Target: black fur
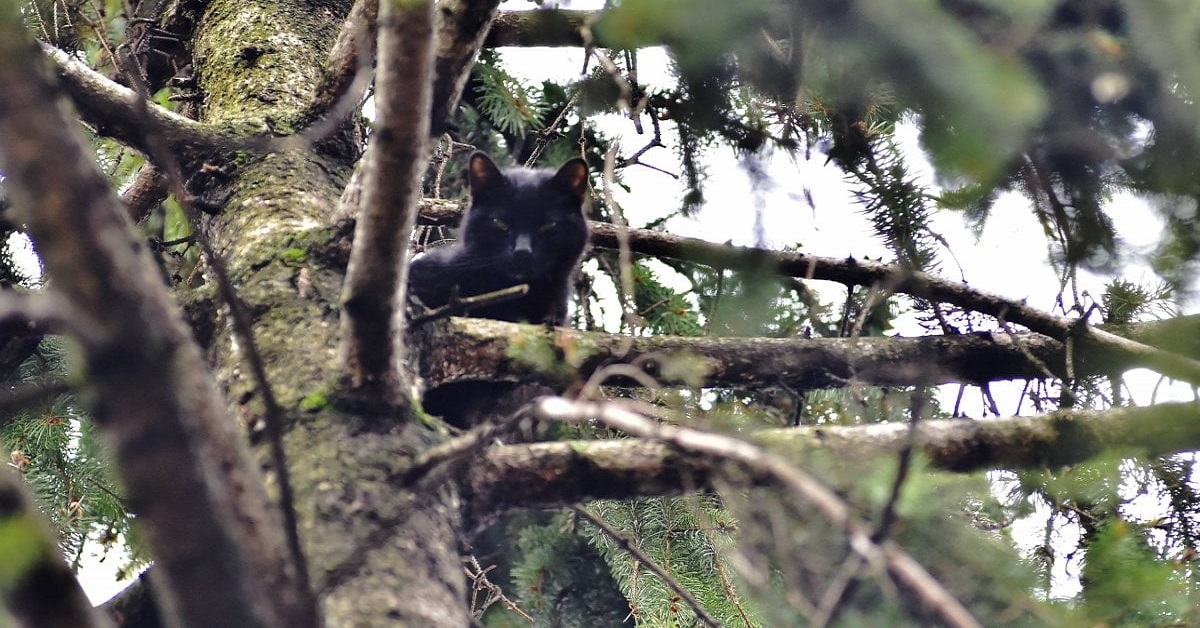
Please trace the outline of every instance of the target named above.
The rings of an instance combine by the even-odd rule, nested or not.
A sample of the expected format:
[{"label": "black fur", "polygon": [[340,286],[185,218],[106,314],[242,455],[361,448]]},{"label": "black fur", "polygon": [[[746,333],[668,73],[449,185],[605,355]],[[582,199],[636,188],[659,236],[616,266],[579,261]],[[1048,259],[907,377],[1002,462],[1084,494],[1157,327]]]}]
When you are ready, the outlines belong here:
[{"label": "black fur", "polygon": [[468,315],[508,321],[564,324],[571,280],[589,239],[582,206],[588,183],[586,162],[573,158],[556,171],[538,169],[516,168],[501,172],[488,156],[477,151],[468,160],[468,176],[472,202],[462,221],[459,240],[453,245],[431,250],[413,260],[409,272],[409,293],[430,309],[448,304],[454,285],[460,297],[470,297],[521,284],[529,285],[529,293],[517,299],[470,309]]}]

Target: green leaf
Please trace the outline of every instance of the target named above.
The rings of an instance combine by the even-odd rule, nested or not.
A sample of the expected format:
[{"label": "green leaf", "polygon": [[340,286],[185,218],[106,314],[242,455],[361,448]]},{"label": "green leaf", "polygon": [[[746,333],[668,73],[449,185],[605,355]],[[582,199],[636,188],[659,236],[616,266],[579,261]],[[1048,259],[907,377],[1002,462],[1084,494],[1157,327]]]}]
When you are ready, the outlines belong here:
[{"label": "green leaf", "polygon": [[739,42],[752,36],[762,27],[766,25],[772,3],[766,0],[742,0],[738,2],[723,0],[625,0],[611,10],[605,12],[594,28],[600,39],[609,47],[633,49],[650,45],[670,44],[679,63],[686,68],[696,68],[713,63],[725,54]]},{"label": "green leaf", "polygon": [[49,559],[49,549],[47,545],[46,536],[41,526],[31,513],[21,513],[14,516],[0,519],[0,587],[9,591],[37,565],[43,561]]}]

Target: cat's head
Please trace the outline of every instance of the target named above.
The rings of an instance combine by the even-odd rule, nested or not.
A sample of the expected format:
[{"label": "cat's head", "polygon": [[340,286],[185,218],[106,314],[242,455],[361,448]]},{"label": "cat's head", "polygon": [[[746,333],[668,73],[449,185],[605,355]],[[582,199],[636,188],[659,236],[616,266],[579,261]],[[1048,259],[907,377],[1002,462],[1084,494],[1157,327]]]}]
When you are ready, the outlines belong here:
[{"label": "cat's head", "polygon": [[582,207],[588,184],[587,165],[581,158],[572,159],[557,170],[517,168],[501,171],[485,153],[475,152],[468,160],[468,177],[471,193],[471,205],[464,220],[461,236],[463,242],[474,254],[488,257],[518,281],[533,278],[564,269],[573,270],[587,243],[588,233]]}]

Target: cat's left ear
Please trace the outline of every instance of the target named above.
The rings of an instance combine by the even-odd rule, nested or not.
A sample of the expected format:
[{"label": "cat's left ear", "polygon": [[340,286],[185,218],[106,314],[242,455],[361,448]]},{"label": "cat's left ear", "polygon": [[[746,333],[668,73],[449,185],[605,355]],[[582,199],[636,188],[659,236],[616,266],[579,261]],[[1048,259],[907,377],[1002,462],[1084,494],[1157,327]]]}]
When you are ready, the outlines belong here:
[{"label": "cat's left ear", "polygon": [[554,181],[582,200],[587,192],[588,184],[588,171],[586,162],[581,158],[575,158],[564,164],[554,176]]},{"label": "cat's left ear", "polygon": [[506,179],[494,162],[487,154],[477,150],[469,158],[467,171],[470,190],[473,197],[484,196],[489,192],[502,188],[506,183]]}]

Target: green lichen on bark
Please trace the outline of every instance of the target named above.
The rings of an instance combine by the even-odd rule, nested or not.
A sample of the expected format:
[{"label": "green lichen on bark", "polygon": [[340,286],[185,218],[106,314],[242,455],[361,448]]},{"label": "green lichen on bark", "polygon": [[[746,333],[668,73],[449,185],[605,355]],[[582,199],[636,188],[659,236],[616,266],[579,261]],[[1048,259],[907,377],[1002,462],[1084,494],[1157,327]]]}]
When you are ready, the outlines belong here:
[{"label": "green lichen on bark", "polygon": [[[207,228],[215,248],[225,261],[228,274],[252,319],[256,344],[270,378],[277,399],[283,408],[293,408],[337,367],[336,344],[337,316],[335,304],[341,280],[340,269],[326,267],[314,256],[294,254],[332,239],[333,231],[324,224],[344,179],[335,173],[348,173],[348,166],[340,171],[336,165],[318,163],[314,157],[279,152],[241,165],[231,199],[221,214],[211,219]],[[218,364],[218,376],[227,386],[232,399],[262,401],[254,393],[257,389],[238,363]],[[229,324],[221,324],[217,339],[232,342]],[[239,403],[239,412],[253,416],[262,411]]]},{"label": "green lichen on bark", "polygon": [[[322,593],[325,618],[330,625],[357,625],[387,617],[442,617],[466,598],[454,543],[458,514],[449,502],[415,504],[396,484],[401,468],[434,440],[446,438],[411,416],[373,415],[339,405],[338,301],[344,276],[344,260],[328,253],[337,235],[331,217],[357,156],[350,147],[337,155],[327,146],[277,150],[261,156],[245,151],[234,162],[213,164],[228,176],[227,200],[217,214],[206,220],[204,229],[250,319],[256,348],[279,406],[284,409],[284,440],[300,535],[315,587]],[[277,0],[213,0],[196,37],[196,69],[205,95],[203,121],[248,132],[293,133],[311,97],[348,3],[314,5]],[[248,426],[257,426],[265,410],[262,389],[247,366],[245,340],[234,333],[229,308],[220,307],[211,344],[212,365],[233,412]],[[270,464],[264,446],[256,450],[264,467]]]},{"label": "green lichen on bark", "polygon": [[242,165],[238,170],[236,188],[217,221],[223,223],[223,228],[234,230],[238,236],[228,238],[219,243],[223,249],[219,251],[230,259],[230,272],[235,275],[277,257],[276,245],[288,237],[326,227],[329,217],[337,203],[337,198],[349,175],[349,164],[337,164],[308,155],[287,152],[272,154]]},{"label": "green lichen on bark", "polygon": [[206,122],[218,125],[236,125],[239,130],[290,134],[313,93],[341,19],[349,7],[348,3],[322,5],[323,10],[315,11],[311,5],[280,0],[216,0],[209,7],[195,41],[195,63],[201,86],[205,94],[203,117]]},{"label": "green lichen on bark", "polygon": [[547,332],[544,327],[524,326],[517,335],[513,336],[505,349],[505,357],[518,363],[526,365],[555,379],[568,382],[578,377],[580,367],[600,351],[590,338],[584,335],[554,331]]}]

